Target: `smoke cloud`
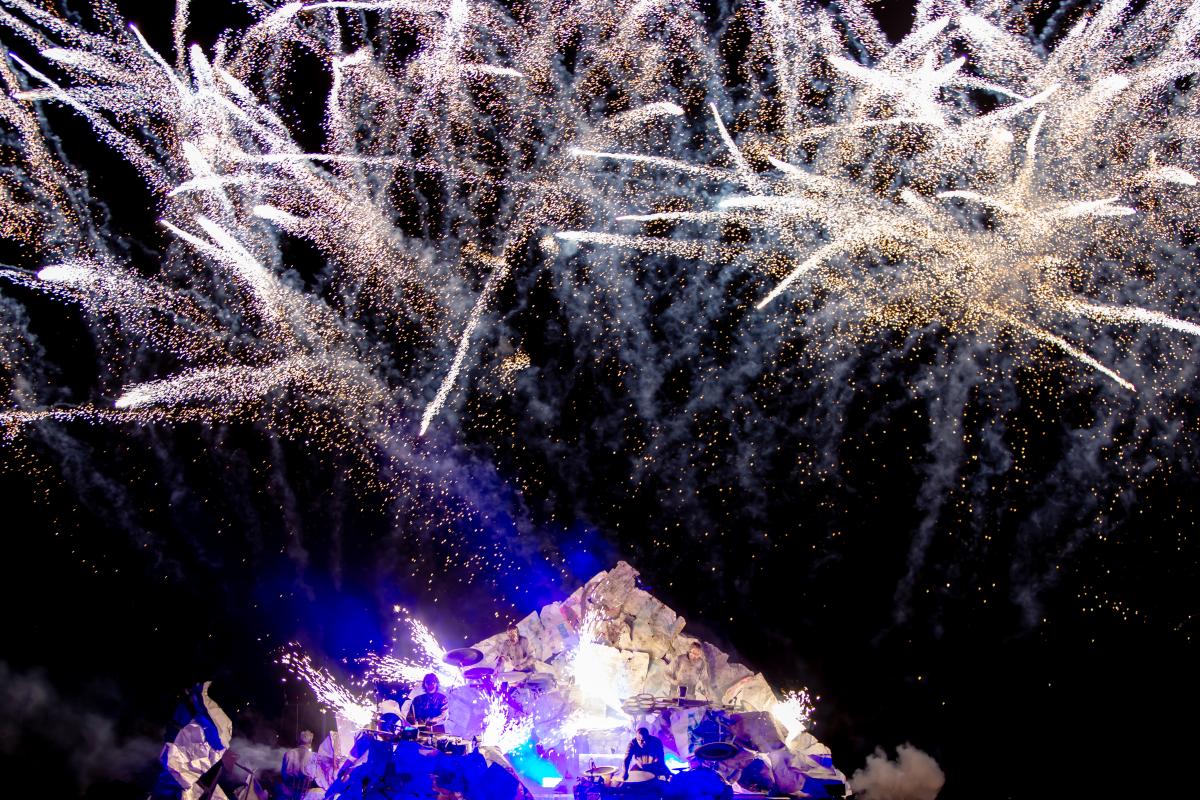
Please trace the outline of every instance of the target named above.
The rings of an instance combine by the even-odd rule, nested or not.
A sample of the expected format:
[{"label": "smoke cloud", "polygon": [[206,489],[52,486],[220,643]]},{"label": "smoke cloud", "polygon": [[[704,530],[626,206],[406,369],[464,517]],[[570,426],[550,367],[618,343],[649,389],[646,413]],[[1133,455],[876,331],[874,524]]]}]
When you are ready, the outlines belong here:
[{"label": "smoke cloud", "polygon": [[22,672],[13,669],[5,662],[0,662],[0,755],[16,760],[25,756],[54,754],[63,761],[81,791],[94,783],[107,780],[129,780],[155,764],[164,743],[144,736],[123,736],[114,718],[65,697],[41,671]]},{"label": "smoke cloud", "polygon": [[866,765],[854,773],[850,780],[852,791],[863,794],[868,800],[934,800],[945,783],[945,775],[937,763],[931,756],[910,744],[906,743],[897,747],[897,759],[891,761],[882,749],[877,748],[874,754],[867,757]]},{"label": "smoke cloud", "polygon": [[261,773],[269,770],[280,771],[284,755],[289,748],[261,743],[235,737],[230,744],[229,750],[236,754],[238,764],[257,773]]}]

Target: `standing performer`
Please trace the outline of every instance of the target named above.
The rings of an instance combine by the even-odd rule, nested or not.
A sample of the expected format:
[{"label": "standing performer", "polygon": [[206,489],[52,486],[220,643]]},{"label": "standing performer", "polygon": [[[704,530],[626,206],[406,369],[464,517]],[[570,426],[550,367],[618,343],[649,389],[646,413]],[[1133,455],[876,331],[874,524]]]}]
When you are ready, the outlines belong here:
[{"label": "standing performer", "polygon": [[[700,700],[714,700],[710,670],[701,644],[697,641],[692,643],[685,655],[676,658],[670,666],[667,676],[669,683],[678,688],[679,696]],[[685,730],[689,751],[694,750],[698,743],[696,731],[704,716],[705,709],[701,707],[689,707],[673,722],[672,731],[678,744],[682,744]]]},{"label": "standing performer", "polygon": [[301,798],[312,784],[315,767],[311,747],[313,740],[313,731],[305,730],[300,733],[298,746],[285,752],[282,762],[282,790],[285,797],[292,798]]},{"label": "standing performer", "polygon": [[406,702],[401,712],[401,716],[410,724],[419,726],[442,727],[447,720],[447,707],[448,701],[446,695],[439,691],[439,680],[436,674],[430,673],[424,676],[422,683],[424,692],[409,698]]},{"label": "standing performer", "polygon": [[681,697],[691,697],[697,699],[713,700],[709,667],[702,646],[699,642],[693,642],[686,655],[675,660],[668,674],[668,681],[679,688]]},{"label": "standing performer", "polygon": [[661,776],[670,776],[670,772],[665,763],[665,755],[662,740],[650,734],[647,728],[643,727],[638,729],[636,736],[630,741],[624,761],[624,779],[628,780],[631,760],[637,769]]}]

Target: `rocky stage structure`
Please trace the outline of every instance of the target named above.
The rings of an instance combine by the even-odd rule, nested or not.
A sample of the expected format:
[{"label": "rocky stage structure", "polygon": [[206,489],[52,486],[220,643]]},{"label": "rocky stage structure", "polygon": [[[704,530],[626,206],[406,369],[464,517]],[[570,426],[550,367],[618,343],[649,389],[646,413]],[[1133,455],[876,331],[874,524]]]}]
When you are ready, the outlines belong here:
[{"label": "rocky stage structure", "polygon": [[[795,705],[778,696],[762,675],[735,661],[717,647],[685,633],[686,620],[638,585],[638,571],[623,561],[610,570],[595,575],[563,601],[551,603],[517,623],[518,632],[527,639],[538,670],[554,676],[553,688],[529,695],[534,735],[540,751],[552,757],[566,775],[578,775],[592,763],[615,765],[621,761],[635,729],[646,726],[682,761],[687,761],[696,738],[693,732],[703,721],[703,709],[672,708],[670,700],[679,696],[671,671],[695,644],[701,647],[707,678],[700,697],[725,710],[730,725],[723,737],[739,748],[736,756],[710,765],[732,782],[752,768],[755,784],[791,794],[822,796],[831,788],[845,786],[845,776],[833,767],[830,750],[807,731]],[[478,725],[478,701],[456,703],[451,693],[451,714],[464,736]],[[484,654],[484,664],[496,663],[504,632],[473,645]]]}]

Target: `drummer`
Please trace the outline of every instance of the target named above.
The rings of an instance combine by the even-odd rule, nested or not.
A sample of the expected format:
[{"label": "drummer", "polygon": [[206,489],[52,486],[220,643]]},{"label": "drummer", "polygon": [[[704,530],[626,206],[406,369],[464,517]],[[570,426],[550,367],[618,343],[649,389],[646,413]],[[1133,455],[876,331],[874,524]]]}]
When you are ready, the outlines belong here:
[{"label": "drummer", "polygon": [[534,668],[534,659],[531,652],[528,639],[520,633],[516,625],[509,625],[505,637],[501,642],[497,651],[497,672],[511,671],[532,672]]},{"label": "drummer", "polygon": [[662,740],[650,734],[648,728],[643,727],[638,729],[634,738],[630,741],[624,761],[624,780],[628,780],[631,762],[634,764],[634,769],[648,772],[657,776],[670,776],[670,771],[665,762],[665,753]]},{"label": "drummer", "polygon": [[350,749],[347,759],[341,767],[337,776],[324,795],[331,800],[358,800],[368,787],[379,785],[385,779],[397,745],[396,728],[401,718],[401,707],[393,700],[388,699],[380,703],[377,710],[377,726],[373,729],[360,731]]},{"label": "drummer", "polygon": [[448,698],[439,691],[439,680],[436,674],[430,673],[424,676],[422,683],[423,693],[412,696],[406,701],[401,714],[409,725],[430,726],[435,730],[443,730],[447,717]]}]

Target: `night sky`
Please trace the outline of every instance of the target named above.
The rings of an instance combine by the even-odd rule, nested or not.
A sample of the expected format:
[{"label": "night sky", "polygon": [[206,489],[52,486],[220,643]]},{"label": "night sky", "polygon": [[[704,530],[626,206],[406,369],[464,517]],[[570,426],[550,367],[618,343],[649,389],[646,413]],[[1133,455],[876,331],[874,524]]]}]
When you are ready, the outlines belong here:
[{"label": "night sky", "polygon": [[[326,724],[312,698],[274,660],[291,640],[334,670],[388,639],[396,603],[426,622],[448,647],[484,638],[624,559],[640,571],[644,587],[688,619],[688,630],[735,654],[780,689],[807,688],[818,697],[813,729],[848,776],[875,750],[910,743],[933,756],[947,775],[943,798],[1016,798],[1186,791],[1190,748],[1196,711],[1196,590],[1200,561],[1193,530],[1200,500],[1197,359],[1154,398],[1129,400],[1074,366],[1046,376],[1043,361],[1019,358],[1011,341],[967,343],[936,321],[915,332],[884,331],[836,352],[746,344],[790,328],[796,340],[821,333],[794,313],[753,325],[734,313],[708,320],[703,331],[660,324],[636,359],[568,304],[532,246],[524,266],[500,289],[458,393],[420,446],[423,468],[388,478],[415,487],[396,494],[356,457],[305,433],[309,414],[284,391],[274,428],[249,419],[152,425],[45,423],[0,441],[0,492],[6,513],[0,677],[0,771],[49,797],[140,798],[154,765],[140,761],[187,687],[206,679],[243,739],[290,746],[300,727]],[[113,352],[74,306],[7,283],[5,314],[19,307],[39,347],[32,375],[46,408],[113,402]],[[146,184],[65,111],[49,111],[71,161],[85,169],[112,247],[148,275],[167,246]],[[294,124],[319,148],[319,109],[329,79],[301,63]],[[118,3],[154,45],[169,50],[171,3]],[[690,313],[665,290],[688,265],[664,258],[648,301],[665,320]],[[221,30],[249,20],[237,10],[195,13],[189,39],[209,47]],[[320,287],[318,255],[298,240],[285,246],[297,283]],[[566,255],[563,273],[623,266],[617,255]],[[44,264],[36,249],[5,242],[0,261],[26,270]],[[884,4],[879,13],[894,40],[910,25],[902,4]],[[164,356],[142,360],[134,371],[144,380],[178,367]],[[531,365],[510,379],[503,364],[519,345]],[[695,362],[672,356],[695,344]]]}]

